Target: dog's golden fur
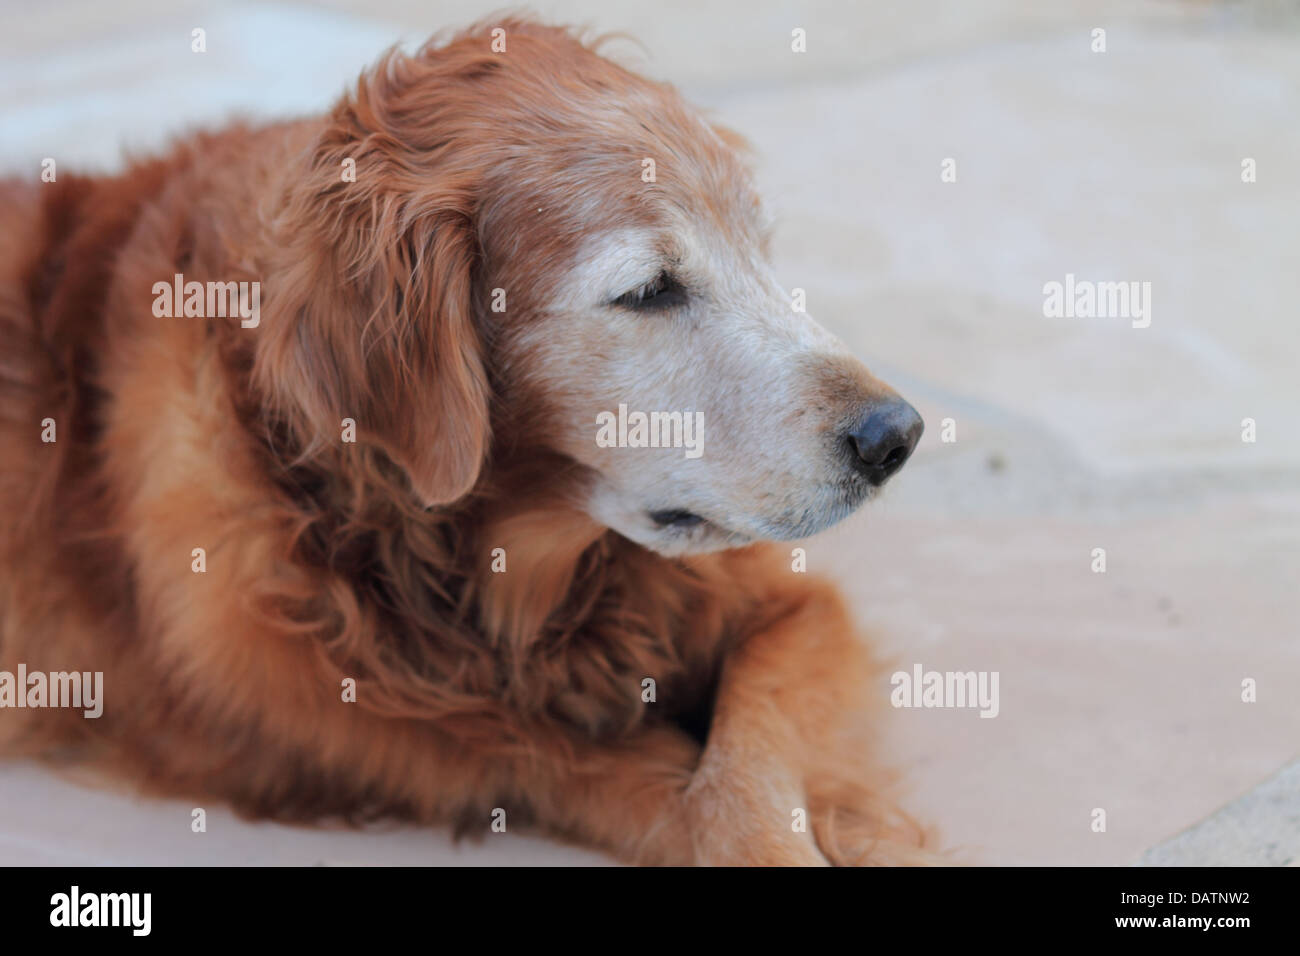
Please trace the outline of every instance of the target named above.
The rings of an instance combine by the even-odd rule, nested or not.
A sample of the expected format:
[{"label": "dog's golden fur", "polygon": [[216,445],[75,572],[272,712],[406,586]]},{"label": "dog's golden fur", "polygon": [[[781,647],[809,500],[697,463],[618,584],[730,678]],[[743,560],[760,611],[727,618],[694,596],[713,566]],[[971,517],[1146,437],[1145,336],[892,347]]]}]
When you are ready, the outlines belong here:
[{"label": "dog's golden fur", "polygon": [[[591,225],[578,199],[603,175],[599,149],[567,128],[574,168],[538,167],[503,184],[487,131],[511,110],[541,111],[593,95],[664,98],[661,116],[676,117],[675,94],[609,64],[562,30],[509,21],[511,57],[493,56],[485,28],[409,55],[390,53],[328,117],[194,136],[116,176],[0,185],[0,438],[4,463],[0,500],[0,669],[104,671],[104,717],[54,710],[0,710],[0,752],[102,766],[156,793],[226,801],[248,815],[289,820],[400,818],[486,832],[494,807],[544,830],[645,863],[889,863],[919,858],[920,832],[885,798],[864,712],[874,670],[834,589],[790,570],[788,552],[763,545],[690,557],[666,558],[605,529],[573,503],[583,473],[551,443],[548,397],[523,373],[513,330],[485,325],[487,290],[519,290],[511,314],[535,310]],[[154,318],[150,287],[181,272],[187,280],[261,281],[261,326],[244,330],[236,319]],[[543,233],[523,214],[543,185],[555,202]],[[633,203],[601,207],[601,220],[634,222],[642,211]],[[700,204],[726,202],[726,183],[700,181]],[[343,417],[357,421],[358,442],[338,441]],[[192,549],[206,549],[206,573],[191,571]],[[642,679],[656,680],[656,702],[642,701]],[[340,179],[345,158],[356,160],[357,182]],[[45,418],[56,421],[57,442],[40,440]],[[342,702],[344,679],[356,679],[356,703]],[[682,111],[681,129],[655,133],[700,136]],[[798,808],[808,811],[809,833],[791,826]],[[506,554],[506,573],[492,572],[494,548]],[[728,153],[723,139],[700,149]]]}]

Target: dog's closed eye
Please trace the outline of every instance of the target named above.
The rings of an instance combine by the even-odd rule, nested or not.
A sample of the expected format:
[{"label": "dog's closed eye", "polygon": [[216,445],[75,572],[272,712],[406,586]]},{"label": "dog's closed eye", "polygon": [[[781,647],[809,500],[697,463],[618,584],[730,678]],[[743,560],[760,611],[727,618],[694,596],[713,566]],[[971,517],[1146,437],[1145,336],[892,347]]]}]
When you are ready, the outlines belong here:
[{"label": "dog's closed eye", "polygon": [[611,305],[641,311],[661,311],[686,305],[687,299],[687,291],[680,281],[666,271],[661,271],[654,279],[620,296],[612,301]]}]

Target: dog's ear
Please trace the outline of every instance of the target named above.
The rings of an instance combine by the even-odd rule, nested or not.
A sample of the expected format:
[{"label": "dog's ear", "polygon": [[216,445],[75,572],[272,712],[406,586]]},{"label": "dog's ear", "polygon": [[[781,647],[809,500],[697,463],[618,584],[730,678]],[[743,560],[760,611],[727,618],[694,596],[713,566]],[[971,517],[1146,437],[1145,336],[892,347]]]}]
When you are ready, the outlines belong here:
[{"label": "dog's ear", "polygon": [[379,450],[404,471],[424,507],[453,502],[474,485],[489,445],[489,387],[475,315],[474,277],[479,255],[474,225],[473,190],[464,173],[438,169],[437,152],[407,142],[385,122],[384,91],[362,85],[355,98],[345,99],[312,149],[307,172],[286,189],[286,201],[275,222],[276,248],[268,255],[279,263],[268,278],[254,374],[313,445],[342,440],[344,418],[356,421],[356,444]]}]

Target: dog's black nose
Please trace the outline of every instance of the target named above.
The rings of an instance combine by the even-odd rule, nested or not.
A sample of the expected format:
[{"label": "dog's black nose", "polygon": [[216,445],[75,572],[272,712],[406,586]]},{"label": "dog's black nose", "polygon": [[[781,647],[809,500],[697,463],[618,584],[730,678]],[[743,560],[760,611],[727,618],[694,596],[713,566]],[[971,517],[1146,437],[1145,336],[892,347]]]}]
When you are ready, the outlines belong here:
[{"label": "dog's black nose", "polygon": [[848,435],[849,443],[856,456],[855,464],[872,485],[880,485],[901,468],[915,447],[924,429],[924,421],[911,405],[899,398],[893,398],[883,403],[874,405]]}]

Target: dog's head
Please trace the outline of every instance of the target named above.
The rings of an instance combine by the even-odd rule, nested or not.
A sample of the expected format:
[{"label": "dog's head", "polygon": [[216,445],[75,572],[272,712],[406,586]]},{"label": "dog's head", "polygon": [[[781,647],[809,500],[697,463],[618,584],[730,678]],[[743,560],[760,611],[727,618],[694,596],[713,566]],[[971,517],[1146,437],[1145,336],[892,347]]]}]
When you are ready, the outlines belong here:
[{"label": "dog's head", "polygon": [[766,256],[766,226],[735,136],[711,124],[668,87],[642,79],[601,57],[564,31],[508,20],[409,56],[390,54],[338,108],[314,151],[312,176],[287,215],[318,237],[291,254],[316,261],[300,281],[305,304],[280,328],[267,328],[262,360],[307,427],[332,435],[344,416],[357,420],[359,436],[402,467],[425,505],[447,505],[472,490],[487,462],[543,452],[576,464],[570,479],[577,504],[602,524],[662,554],[679,554],[810,535],[847,516],[903,464],[919,439],[923,423],[913,408],[873,377],[775,281]]}]

